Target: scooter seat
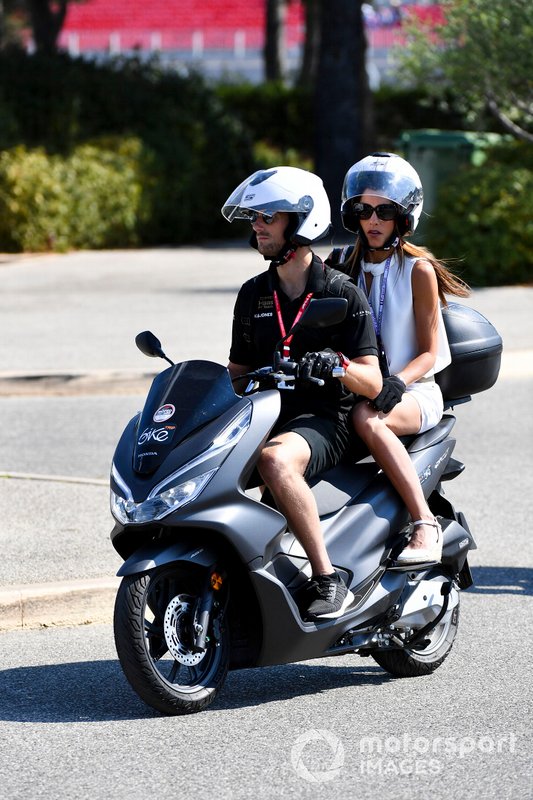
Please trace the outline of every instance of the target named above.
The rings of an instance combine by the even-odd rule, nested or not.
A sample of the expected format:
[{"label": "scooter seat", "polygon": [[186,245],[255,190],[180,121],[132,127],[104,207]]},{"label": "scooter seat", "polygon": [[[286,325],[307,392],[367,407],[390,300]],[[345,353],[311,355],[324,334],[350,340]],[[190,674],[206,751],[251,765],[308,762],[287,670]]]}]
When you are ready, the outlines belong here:
[{"label": "scooter seat", "polygon": [[442,441],[449,435],[455,424],[455,416],[444,414],[437,425],[425,432],[411,437],[405,437],[411,439],[411,443],[406,444],[407,451],[411,453],[417,452],[430,447]]}]

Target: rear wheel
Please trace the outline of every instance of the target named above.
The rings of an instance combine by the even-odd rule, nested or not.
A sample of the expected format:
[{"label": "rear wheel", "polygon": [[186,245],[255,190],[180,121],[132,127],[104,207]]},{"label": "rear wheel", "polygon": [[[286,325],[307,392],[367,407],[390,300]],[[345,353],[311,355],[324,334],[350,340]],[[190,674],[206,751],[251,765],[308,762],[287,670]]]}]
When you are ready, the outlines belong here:
[{"label": "rear wheel", "polygon": [[166,567],[150,572],[123,578],[116,598],[114,620],[115,644],[122,668],[132,687],[145,702],[162,713],[176,715],[200,711],[212,703],[223,684],[227,673],[229,660],[229,639],[223,623],[223,610],[219,597],[215,599],[204,649],[198,652],[193,645],[194,613],[198,598],[203,589],[204,573],[193,573],[181,567]]},{"label": "rear wheel", "polygon": [[444,662],[451,650],[457,632],[459,617],[459,597],[457,597],[457,603],[453,610],[424,638],[429,639],[429,644],[423,649],[416,649],[416,644],[412,649],[394,650],[373,650],[371,654],[375,661],[385,670],[396,677],[415,677],[427,675],[433,672]]}]

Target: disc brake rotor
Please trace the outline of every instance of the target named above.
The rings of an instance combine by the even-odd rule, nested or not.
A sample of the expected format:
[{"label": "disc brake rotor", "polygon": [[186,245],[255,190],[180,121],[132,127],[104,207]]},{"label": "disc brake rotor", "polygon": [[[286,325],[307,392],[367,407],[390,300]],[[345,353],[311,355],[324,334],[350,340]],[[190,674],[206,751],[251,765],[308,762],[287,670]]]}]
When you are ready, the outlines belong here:
[{"label": "disc brake rotor", "polygon": [[169,651],[173,658],[180,663],[187,666],[195,666],[205,657],[206,651],[198,652],[193,652],[187,642],[191,636],[191,618],[193,602],[189,596],[183,595],[176,595],[169,603],[166,609],[164,619],[164,631],[166,643]]}]

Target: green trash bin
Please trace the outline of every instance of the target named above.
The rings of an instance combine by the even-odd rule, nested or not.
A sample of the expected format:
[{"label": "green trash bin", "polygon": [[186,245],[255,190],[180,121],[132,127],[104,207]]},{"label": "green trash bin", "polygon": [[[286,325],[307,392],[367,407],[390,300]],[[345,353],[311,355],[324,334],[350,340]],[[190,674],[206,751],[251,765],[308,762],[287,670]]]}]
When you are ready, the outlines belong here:
[{"label": "green trash bin", "polygon": [[437,194],[440,184],[453,175],[462,167],[469,164],[480,164],[484,159],[484,151],[487,146],[497,144],[505,138],[497,134],[462,131],[445,131],[432,129],[405,131],[401,136],[400,144],[404,157],[410,162],[420,175],[424,192],[424,208],[417,233],[422,232],[427,222],[427,215],[432,215],[436,207]]}]

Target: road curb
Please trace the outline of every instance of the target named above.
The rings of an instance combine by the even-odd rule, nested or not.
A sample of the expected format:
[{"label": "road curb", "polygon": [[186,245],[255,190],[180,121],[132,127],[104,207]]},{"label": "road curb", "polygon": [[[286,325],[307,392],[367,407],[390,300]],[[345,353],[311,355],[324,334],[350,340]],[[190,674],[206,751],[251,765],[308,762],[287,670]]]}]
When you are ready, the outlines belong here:
[{"label": "road curb", "polygon": [[[123,395],[146,395],[151,383],[158,373],[141,370],[95,370],[82,372],[49,371],[40,373],[34,372],[0,372],[0,397],[41,396]],[[499,380],[512,379],[519,377],[529,377],[533,375],[533,348],[503,351]]]},{"label": "road curb", "polygon": [[47,371],[42,373],[28,372],[21,373],[11,372],[0,372],[0,397],[21,396],[60,396],[126,394],[146,394],[153,379],[157,373],[145,371],[123,370],[97,370],[76,373]]},{"label": "road curb", "polygon": [[64,582],[13,586],[0,590],[0,632],[60,626],[74,626],[95,623],[110,623],[112,619],[114,602],[120,579],[107,577]]}]

